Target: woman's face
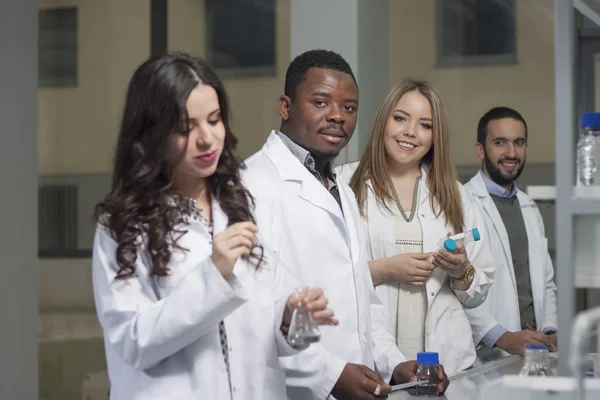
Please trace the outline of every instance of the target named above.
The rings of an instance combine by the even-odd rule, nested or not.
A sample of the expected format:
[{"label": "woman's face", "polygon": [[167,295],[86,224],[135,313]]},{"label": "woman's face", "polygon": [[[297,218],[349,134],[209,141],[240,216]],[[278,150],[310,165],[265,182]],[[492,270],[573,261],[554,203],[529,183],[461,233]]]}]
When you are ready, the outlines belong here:
[{"label": "woman's face", "polygon": [[221,117],[221,112],[217,93],[213,87],[200,83],[193,89],[188,98],[186,104],[187,113],[189,117],[189,133],[178,133],[175,137],[175,157],[179,158],[184,154],[183,159],[174,167],[174,179],[181,182],[188,182],[207,178],[215,173],[223,149],[226,130]]},{"label": "woman's face", "polygon": [[384,145],[389,162],[397,166],[410,167],[419,167],[421,161],[431,148],[433,139],[433,121],[430,103],[427,98],[417,91],[412,91],[404,94],[397,102],[387,122],[384,138]]}]

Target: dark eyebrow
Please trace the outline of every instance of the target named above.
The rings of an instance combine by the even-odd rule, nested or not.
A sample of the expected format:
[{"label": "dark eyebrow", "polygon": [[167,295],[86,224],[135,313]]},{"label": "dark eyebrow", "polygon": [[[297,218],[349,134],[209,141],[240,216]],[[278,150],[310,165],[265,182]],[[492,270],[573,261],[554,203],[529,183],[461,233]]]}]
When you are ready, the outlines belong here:
[{"label": "dark eyebrow", "polygon": [[[328,99],[331,98],[331,94],[330,93],[322,92],[315,92],[310,96],[315,97],[324,97]],[[347,98],[346,97],[345,102],[349,103],[358,104],[358,99],[352,98]]]},{"label": "dark eyebrow", "polygon": [[[401,109],[395,109],[394,112],[399,112],[409,117],[411,116],[410,113],[407,112]],[[432,119],[430,118],[422,117],[421,120],[432,122]]]},{"label": "dark eyebrow", "polygon": [[[493,139],[493,141],[502,140],[509,141],[507,140],[510,140],[505,137],[497,137]],[[527,140],[526,137],[518,137],[513,140],[525,140],[525,141]]]}]

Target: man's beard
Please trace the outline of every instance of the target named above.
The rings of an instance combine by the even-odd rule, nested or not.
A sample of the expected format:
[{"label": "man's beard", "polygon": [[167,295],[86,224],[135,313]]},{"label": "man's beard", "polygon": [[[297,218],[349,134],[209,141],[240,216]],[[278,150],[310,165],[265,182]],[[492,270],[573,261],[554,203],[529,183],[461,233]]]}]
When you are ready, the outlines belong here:
[{"label": "man's beard", "polygon": [[[492,163],[489,159],[486,153],[484,151],[484,161],[486,169],[492,180],[496,183],[501,186],[509,186],[513,184],[517,180],[521,174],[524,168],[526,159],[521,160],[518,158],[504,158],[501,160],[514,160],[520,163],[520,165],[513,177],[508,177],[503,174],[500,168],[497,164]],[[501,161],[499,159],[498,163]]]},{"label": "man's beard", "polygon": [[309,151],[314,158],[319,160],[322,161],[327,161],[331,162],[338,156],[341,151],[341,150],[337,152],[325,152],[313,149],[309,149]]}]

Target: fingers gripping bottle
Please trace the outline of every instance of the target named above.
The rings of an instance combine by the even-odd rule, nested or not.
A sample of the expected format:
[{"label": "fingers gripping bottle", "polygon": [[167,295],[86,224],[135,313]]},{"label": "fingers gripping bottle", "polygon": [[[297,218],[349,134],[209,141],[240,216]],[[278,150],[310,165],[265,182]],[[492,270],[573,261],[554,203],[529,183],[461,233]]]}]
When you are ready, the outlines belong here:
[{"label": "fingers gripping bottle", "polygon": [[[442,238],[437,244],[438,247],[434,253],[439,253],[439,251],[443,249],[449,252],[454,252],[457,248],[457,243],[465,244],[474,241],[478,241],[481,239],[480,234],[477,228],[472,229],[452,236],[446,238]],[[434,256],[430,255],[427,260],[427,262],[432,262]]]}]

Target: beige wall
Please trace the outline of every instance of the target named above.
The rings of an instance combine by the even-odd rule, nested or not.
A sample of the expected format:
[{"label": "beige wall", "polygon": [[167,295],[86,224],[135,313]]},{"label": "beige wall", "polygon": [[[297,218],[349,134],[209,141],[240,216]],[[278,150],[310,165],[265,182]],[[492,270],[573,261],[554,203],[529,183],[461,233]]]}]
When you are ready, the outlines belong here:
[{"label": "beige wall", "polygon": [[77,87],[51,88],[39,89],[39,145],[39,172],[44,175],[80,173],[105,173],[110,171],[120,111],[127,82],[134,70],[149,54],[149,0],[40,0],[41,8],[78,6],[78,83]]},{"label": "beige wall", "polygon": [[452,128],[452,148],[456,164],[471,164],[477,162],[474,149],[477,122],[483,113],[493,106],[506,105],[519,110],[527,120],[530,130],[528,162],[554,162],[554,54],[553,31],[553,2],[546,0],[521,0],[517,2],[517,65],[456,68],[436,68],[436,29],[435,0],[390,0],[390,46],[390,82],[395,83],[407,76],[425,78],[431,81],[439,90],[447,108]]},{"label": "beige wall", "polygon": [[[473,148],[477,120],[488,108],[498,105],[509,105],[522,112],[530,125],[529,162],[554,162],[554,82],[553,17],[552,2],[545,0],[524,0],[517,2],[518,65],[460,68],[436,68],[435,0],[390,0],[390,82],[394,83],[407,76],[422,77],[430,80],[440,90],[451,119],[453,151],[457,165],[477,163]],[[110,173],[112,157],[126,84],[136,66],[149,56],[149,0],[41,0],[41,7],[77,5],[79,10],[79,86],[72,88],[40,89],[39,106],[39,169],[42,174]],[[289,0],[277,0],[277,22],[276,26],[277,72],[276,76],[223,79],[232,102],[234,130],[240,140],[239,154],[244,157],[259,149],[271,129],[278,127],[279,119],[275,100],[282,93],[285,71],[289,62]],[[168,19],[169,49],[186,51],[199,56],[205,56],[204,0],[178,0],[169,2]]]},{"label": "beige wall", "polygon": [[[280,120],[277,108],[277,98],[283,91],[285,72],[290,61],[289,0],[276,0],[276,76],[254,77],[224,78],[223,80],[230,98],[233,117],[232,129],[240,141],[238,153],[245,158],[259,149],[266,139],[271,129],[278,129]],[[204,4],[204,0],[182,0],[169,2],[168,19],[168,45],[170,50],[182,50],[198,56],[205,56]]]}]

